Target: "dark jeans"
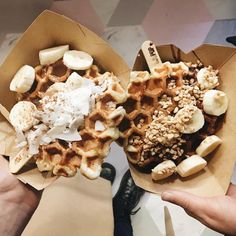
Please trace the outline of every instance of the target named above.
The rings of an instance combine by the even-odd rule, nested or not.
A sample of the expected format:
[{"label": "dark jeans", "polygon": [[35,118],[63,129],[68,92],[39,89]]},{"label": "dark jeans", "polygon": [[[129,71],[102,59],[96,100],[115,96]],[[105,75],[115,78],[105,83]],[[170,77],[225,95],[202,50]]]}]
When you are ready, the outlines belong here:
[{"label": "dark jeans", "polygon": [[128,216],[124,218],[115,218],[114,221],[114,236],[133,236],[133,230],[132,228],[130,216]]}]

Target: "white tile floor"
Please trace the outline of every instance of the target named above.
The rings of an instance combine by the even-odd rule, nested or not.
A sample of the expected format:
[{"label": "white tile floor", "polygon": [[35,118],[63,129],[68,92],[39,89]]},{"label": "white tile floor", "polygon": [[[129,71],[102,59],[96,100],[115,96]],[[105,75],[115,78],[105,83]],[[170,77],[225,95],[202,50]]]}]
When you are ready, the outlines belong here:
[{"label": "white tile floor", "polygon": [[[165,235],[163,211],[164,204],[168,206],[172,217],[176,236],[196,236],[202,235],[207,236],[220,235],[215,232],[211,231],[190,217],[181,209],[170,204],[167,204],[162,201],[159,196],[150,193],[146,193],[141,202],[142,209],[134,216],[132,218],[134,229],[134,236]],[[114,49],[123,57],[131,67],[136,56],[141,44],[147,37],[141,26],[126,26],[124,27],[111,27],[107,28],[102,37],[109,42]],[[209,33],[206,39],[206,42],[226,45],[225,37],[231,35],[236,34],[236,20],[230,20],[228,21],[217,21],[212,29]],[[107,160],[115,166],[117,170],[117,176],[113,186],[113,195],[117,191],[121,177],[128,168],[128,164],[125,156],[120,147],[113,143],[111,150],[111,152]],[[0,64],[2,63],[5,57],[20,35],[13,30],[10,34],[0,34]],[[103,8],[102,16],[107,23],[110,16],[110,9],[104,10]],[[117,4],[117,0],[113,0],[109,6],[112,9]],[[95,3],[100,1],[99,7],[105,0],[90,0]]]}]

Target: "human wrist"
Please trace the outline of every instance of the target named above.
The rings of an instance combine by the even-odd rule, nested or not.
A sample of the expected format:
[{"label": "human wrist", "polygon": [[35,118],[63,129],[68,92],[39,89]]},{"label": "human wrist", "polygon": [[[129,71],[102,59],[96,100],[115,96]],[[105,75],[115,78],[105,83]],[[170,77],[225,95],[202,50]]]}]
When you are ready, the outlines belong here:
[{"label": "human wrist", "polygon": [[24,203],[7,202],[1,201],[0,204],[0,210],[1,208],[0,216],[1,220],[0,231],[0,235],[10,235],[8,236],[20,235],[24,229],[31,217],[35,209],[35,208],[30,207],[26,204],[23,202]]},{"label": "human wrist", "polygon": [[20,183],[20,184],[16,186],[12,189],[6,192],[2,192],[0,195],[0,210],[1,208],[0,215],[1,222],[0,229],[0,235],[5,235],[10,236],[21,235],[21,234],[37,207],[39,202],[39,197],[37,196],[30,190]]}]

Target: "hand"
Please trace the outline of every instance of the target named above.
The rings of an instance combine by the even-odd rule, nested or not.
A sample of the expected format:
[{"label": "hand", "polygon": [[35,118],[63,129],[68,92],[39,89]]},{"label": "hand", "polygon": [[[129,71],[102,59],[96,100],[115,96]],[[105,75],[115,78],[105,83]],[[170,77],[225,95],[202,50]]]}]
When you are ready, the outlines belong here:
[{"label": "hand", "polygon": [[8,162],[1,156],[0,157],[0,217],[0,235],[9,236],[16,235],[20,235],[24,229],[31,217],[38,205],[40,198],[40,193],[33,190],[21,183],[14,175],[10,174],[8,166]]},{"label": "hand", "polygon": [[225,196],[207,197],[201,197],[181,191],[167,191],[162,193],[162,199],[180,206],[191,216],[195,218],[208,227],[223,234],[236,235],[236,185],[231,184]]}]

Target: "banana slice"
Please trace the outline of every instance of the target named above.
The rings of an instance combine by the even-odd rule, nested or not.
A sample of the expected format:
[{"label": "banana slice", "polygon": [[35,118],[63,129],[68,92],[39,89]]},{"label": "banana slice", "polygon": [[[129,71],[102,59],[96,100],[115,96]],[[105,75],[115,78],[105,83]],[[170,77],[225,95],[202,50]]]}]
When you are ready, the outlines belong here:
[{"label": "banana slice", "polygon": [[128,145],[126,148],[127,153],[128,152],[137,153],[138,151],[138,149],[131,145]]},{"label": "banana slice", "polygon": [[75,72],[73,72],[68,78],[66,82],[66,84],[73,88],[77,88],[81,87],[85,79],[77,73]]},{"label": "banana slice", "polygon": [[25,93],[25,92],[29,91],[33,84],[35,79],[35,72],[34,68],[28,65],[25,65],[19,69],[13,78],[10,84],[10,90],[13,91],[20,93]]},{"label": "banana slice", "polygon": [[53,84],[46,90],[46,95],[55,94],[53,93],[62,92],[66,92],[68,89],[67,85],[65,85],[67,84],[62,82],[58,82]]},{"label": "banana slice", "polygon": [[212,66],[208,66],[210,67],[206,67],[199,70],[196,77],[201,89],[203,90],[206,89],[212,89],[219,85],[218,77],[217,73],[219,72],[217,70],[213,70]]},{"label": "banana slice", "polygon": [[202,157],[205,157],[206,156],[217,148],[222,142],[222,141],[219,137],[215,135],[211,135],[211,136],[206,137],[200,144],[196,150],[196,153]]},{"label": "banana slice", "polygon": [[108,118],[110,119],[114,119],[120,116],[124,117],[125,113],[126,115],[126,110],[122,107],[124,106],[120,106],[117,108],[109,114]]},{"label": "banana slice", "polygon": [[90,179],[96,179],[100,174],[102,169],[101,164],[102,164],[102,160],[99,158],[96,159],[92,164],[90,163],[89,162],[90,159],[85,156],[85,157],[82,158],[81,163],[80,169],[81,173]]},{"label": "banana slice", "polygon": [[144,82],[150,79],[150,75],[149,72],[145,71],[132,71],[130,74],[130,82]]},{"label": "banana slice", "polygon": [[206,113],[210,115],[219,116],[225,113],[228,107],[228,99],[225,93],[221,91],[217,90],[209,90],[204,94],[203,101],[203,109]]},{"label": "banana slice", "polygon": [[16,156],[10,158],[9,167],[11,173],[16,173],[21,170],[23,166],[25,166],[26,163],[29,162],[32,157],[33,156],[29,154],[26,147],[19,151]]},{"label": "banana slice", "polygon": [[39,56],[40,64],[43,65],[48,65],[54,63],[58,60],[62,58],[65,52],[69,50],[69,45],[61,45],[63,46],[59,46],[42,50],[39,52]]},{"label": "banana slice", "polygon": [[75,70],[85,70],[91,67],[93,62],[93,58],[87,53],[82,51],[72,50],[66,52],[65,53],[63,57],[63,63],[69,68]]},{"label": "banana slice", "polygon": [[195,106],[187,106],[181,109],[176,113],[176,117],[180,119],[184,120],[184,118],[185,117],[192,113],[192,117],[186,122],[184,121],[183,124],[183,130],[181,130],[182,133],[187,134],[195,133],[196,132],[202,128],[204,124],[204,118],[203,114],[201,110]]},{"label": "banana slice", "polygon": [[109,128],[102,132],[99,136],[99,138],[105,138],[109,137],[114,140],[118,139],[119,137],[119,132],[118,128],[112,127],[110,128]]},{"label": "banana slice", "polygon": [[174,162],[170,160],[166,160],[159,164],[153,169],[152,170],[152,174],[151,172],[152,179],[156,181],[157,180],[165,179],[166,178],[173,174],[175,171],[176,173],[176,166]]},{"label": "banana slice", "polygon": [[186,177],[194,174],[205,168],[205,167],[207,164],[207,163],[201,156],[197,155],[192,155],[192,156],[182,161],[177,167],[177,173],[182,177]]},{"label": "banana slice", "polygon": [[36,106],[32,103],[27,101],[21,101],[14,105],[15,106],[11,109],[9,117],[11,123],[15,129],[21,131],[25,131],[29,130],[32,126],[36,125],[39,121],[34,117],[34,115],[37,110]]}]

